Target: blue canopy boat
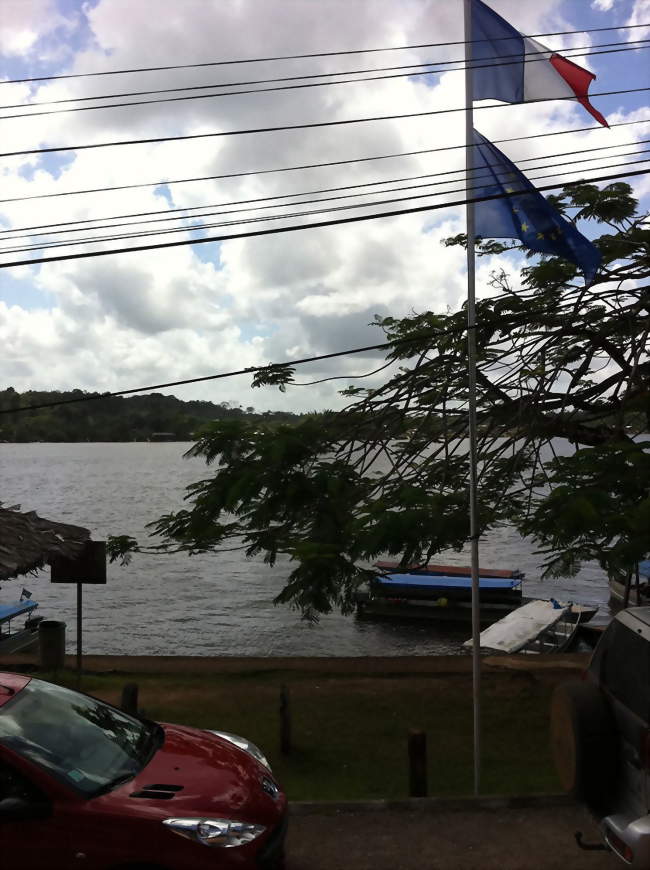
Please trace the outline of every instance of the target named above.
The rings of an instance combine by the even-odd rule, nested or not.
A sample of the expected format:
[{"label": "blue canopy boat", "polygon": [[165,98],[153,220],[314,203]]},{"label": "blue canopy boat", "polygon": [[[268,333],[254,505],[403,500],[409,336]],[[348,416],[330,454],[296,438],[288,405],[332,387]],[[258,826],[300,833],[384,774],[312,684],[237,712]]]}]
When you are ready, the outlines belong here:
[{"label": "blue canopy boat", "polygon": [[[423,618],[449,621],[458,620],[465,621],[471,619],[471,578],[467,576],[423,573],[395,573],[376,577],[367,587],[356,594],[357,612],[359,616],[374,616],[404,618]],[[482,623],[492,623],[522,604],[522,575],[510,577],[479,577],[480,603],[480,618]]]},{"label": "blue canopy boat", "polygon": [[[33,611],[38,607],[38,603],[30,599],[20,601],[7,604],[0,604],[0,654],[10,654],[27,652],[33,649],[38,643],[38,624],[44,617],[33,617]],[[27,614],[27,618],[22,627],[16,630],[12,630],[11,620]]]}]

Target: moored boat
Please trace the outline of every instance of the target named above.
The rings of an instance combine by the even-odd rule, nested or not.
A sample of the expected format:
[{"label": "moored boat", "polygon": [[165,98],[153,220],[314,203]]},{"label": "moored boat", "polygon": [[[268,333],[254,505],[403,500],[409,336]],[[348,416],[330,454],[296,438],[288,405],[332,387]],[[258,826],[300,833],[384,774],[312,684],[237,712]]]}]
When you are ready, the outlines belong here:
[{"label": "moored boat", "polygon": [[[373,566],[389,573],[399,573],[471,577],[471,566],[456,566],[428,563],[423,565],[413,564],[404,566],[396,562],[379,560]],[[520,570],[486,568],[481,565],[479,571],[479,576],[485,578],[524,579],[525,575]]]},{"label": "moored boat", "polygon": [[[471,617],[471,578],[467,576],[433,573],[418,572],[389,574],[375,578],[366,589],[359,590],[356,595],[357,614],[362,617],[366,616],[449,621],[468,621]],[[492,577],[481,575],[479,579],[480,601],[480,618],[483,625],[493,622],[512,610],[521,606],[522,600],[521,577]]]},{"label": "moored boat", "polygon": [[[632,606],[646,604],[650,602],[650,559],[638,563],[638,573],[639,577],[637,585],[636,577],[632,577],[629,589],[628,605]],[[626,584],[610,577],[609,581],[610,597],[613,604],[620,606],[624,605],[626,597]]]},{"label": "moored boat", "polygon": [[[11,654],[28,652],[34,649],[38,644],[38,624],[42,621],[43,617],[33,615],[33,611],[38,607],[38,603],[30,599],[26,599],[16,602],[0,605],[0,654]],[[12,625],[12,621],[24,615],[28,616],[22,626],[17,629]]]},{"label": "moored boat", "polygon": [[[559,602],[552,599],[529,601],[480,633],[480,647],[482,651],[505,654],[524,653],[545,653],[564,652],[570,649],[582,624],[592,618],[598,608]],[[471,650],[474,642],[470,639],[463,644],[465,649]]]}]

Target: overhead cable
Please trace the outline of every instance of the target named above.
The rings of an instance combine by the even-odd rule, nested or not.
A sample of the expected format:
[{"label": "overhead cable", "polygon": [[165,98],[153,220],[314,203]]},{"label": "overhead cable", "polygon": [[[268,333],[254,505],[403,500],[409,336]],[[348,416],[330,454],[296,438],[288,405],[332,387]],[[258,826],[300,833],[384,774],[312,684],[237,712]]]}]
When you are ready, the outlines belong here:
[{"label": "overhead cable", "polygon": [[[282,220],[289,220],[355,209],[370,208],[461,193],[467,195],[469,191],[481,189],[485,184],[474,186],[465,186],[436,193],[426,193],[371,202],[351,204],[276,215],[244,218],[165,229],[142,230],[131,233],[119,233],[114,235],[89,237],[70,241],[41,242],[17,247],[0,249],[0,254],[19,253],[74,247],[92,243],[99,244],[130,239],[143,239],[154,236],[158,237],[172,234],[202,232],[212,229]],[[648,158],[640,160],[608,165],[598,169],[624,168],[634,164],[649,162]],[[534,177],[534,181],[550,177],[557,177],[558,172]],[[566,174],[574,174],[582,170],[567,170]],[[585,179],[578,179],[571,183],[582,183]],[[315,204],[320,201],[313,201],[305,204]],[[203,240],[195,239],[189,243]],[[568,181],[558,183],[564,185]],[[432,204],[431,208],[438,208]]]},{"label": "overhead cable", "polygon": [[[21,202],[30,200],[103,193],[142,188],[216,180],[221,180],[259,175],[287,172],[291,172],[399,158],[418,156],[427,154],[468,148],[467,144],[457,145],[380,155],[362,157],[293,166],[244,171],[207,176],[192,177],[177,179],[163,179],[152,182],[109,186],[101,188],[81,189],[0,199],[0,203]],[[575,128],[532,135],[493,140],[493,144],[498,144],[573,134],[582,132],[603,131],[601,124],[588,127]],[[650,123],[650,118],[638,120],[614,123],[609,125],[609,129],[625,126],[631,126]],[[469,148],[479,147],[471,142]]]},{"label": "overhead cable", "polygon": [[[337,85],[392,80],[400,78],[412,78],[466,71],[467,66],[458,66],[451,69],[430,69],[370,76],[361,75],[362,71],[346,73],[331,73],[247,82],[239,82],[117,94],[0,106],[0,111],[18,108],[23,108],[135,96],[230,87],[241,87],[251,84],[262,84],[275,81],[291,81],[353,74],[359,77],[327,81],[294,83],[261,88],[251,88],[213,93],[192,94],[180,96],[112,103],[88,106],[77,106],[70,108],[22,112],[0,116],[0,120],[12,120],[86,111],[151,105],[165,103],[279,92],[289,90],[324,87]],[[583,51],[576,48],[577,53],[562,52],[562,56],[567,59],[581,58],[650,48],[649,40],[643,40],[643,45],[627,46],[623,48],[612,48],[600,51]],[[501,60],[497,63],[472,63],[472,70],[521,64],[521,60],[506,62]],[[529,62],[548,62],[546,56],[532,57]],[[428,64],[409,65],[409,69],[432,65]],[[445,64],[457,64],[463,61],[449,61]],[[382,72],[381,68],[374,71]]]},{"label": "overhead cable", "polygon": [[[152,144],[219,137],[246,135],[343,126],[352,124],[423,117],[469,111],[467,107],[456,107],[456,108],[407,113],[330,121],[313,122],[304,124],[263,127],[166,137],[158,137],[64,146],[57,146],[0,153],[0,158],[23,156],[34,154],[55,153],[66,151],[76,151],[101,148],[143,144]],[[576,101],[576,96],[569,97],[552,97],[502,104],[483,106],[474,106],[473,111],[508,108],[512,106],[545,102]],[[614,91],[593,93],[590,97],[617,95],[650,91],[650,87],[642,87]]]},{"label": "overhead cable", "polygon": [[[348,193],[304,202],[274,202],[275,200],[318,195],[405,182],[452,175],[465,174],[466,170],[462,167],[448,171],[328,188],[235,201],[95,218],[26,227],[7,228],[0,231],[0,241],[13,241],[19,239],[89,231],[110,230],[120,227],[128,227],[173,221],[197,220],[222,214],[227,215],[250,211],[257,211],[343,199],[357,198],[369,195],[377,195],[414,189],[433,187],[456,182],[460,179],[409,185],[404,187]],[[544,164],[526,168],[528,172],[536,172],[546,169],[557,168],[564,174],[583,171],[582,169],[566,170],[562,167],[616,158],[629,157],[647,153],[650,149],[645,148],[614,155],[601,155],[596,157],[565,161],[561,164]],[[498,167],[502,164],[487,164],[473,171],[472,182],[490,177],[490,173],[483,171]],[[573,151],[528,158],[517,162],[526,163],[577,154]],[[184,212],[218,208],[229,208],[242,205],[246,207],[223,212],[207,211],[200,214],[178,214]],[[95,226],[86,226],[98,222],[140,217],[148,219]],[[624,147],[622,144],[591,149],[584,149],[583,153]],[[648,143],[648,139],[630,143],[634,145]],[[200,231],[201,226],[181,228]],[[455,190],[433,195],[459,192]],[[28,233],[31,229],[42,231]],[[271,203],[263,206],[257,203]]]},{"label": "overhead cable", "polygon": [[[190,232],[202,232],[211,229],[281,220],[288,220],[354,209],[372,208],[406,202],[461,193],[466,195],[471,191],[483,188],[485,183],[476,185],[464,186],[439,192],[425,193],[376,201],[351,204],[268,216],[241,218],[224,221],[172,228],[155,229],[104,236],[96,236],[68,241],[42,242],[10,248],[0,248],[0,254],[19,253],[66,247],[74,247],[86,244],[111,242]],[[644,159],[597,167],[601,170],[626,167],[632,165],[650,162],[650,157]],[[554,172],[530,178],[535,181],[563,174],[575,174],[582,171],[577,169],[560,172]],[[291,205],[310,205],[327,202],[328,199],[299,202]],[[225,217],[236,212],[222,212]],[[383,191],[380,193],[398,192],[400,188],[393,191]],[[348,197],[332,197],[338,199]],[[451,183],[447,181],[440,184]],[[427,187],[433,185],[421,185]]]},{"label": "overhead cable", "polygon": [[[4,80],[1,84],[11,84],[113,75],[117,75],[185,69],[191,69],[242,64],[318,58],[323,57],[346,56],[394,51],[400,51],[464,45],[469,43],[478,44],[487,40],[458,40],[445,42],[417,44],[371,48],[261,57],[158,66],[133,68],[83,73],[75,73]],[[538,38],[620,30],[622,31],[650,27],[649,23],[620,26],[576,29],[528,35],[528,38]],[[489,40],[491,42],[512,40],[519,37],[504,37]]]},{"label": "overhead cable", "polygon": [[[0,263],[0,268],[12,268],[18,266],[109,256],[122,253],[140,252],[168,248],[265,236],[311,229],[316,229],[359,222],[454,207],[472,203],[503,199],[528,193],[525,189],[508,193],[469,198],[448,202],[393,210],[370,215],[361,215],[311,223],[264,229],[184,240],[118,248],[97,250],[73,254],[62,254]],[[538,187],[538,192],[621,178],[647,175],[650,170],[644,169],[584,178],[575,182],[556,183]]]}]

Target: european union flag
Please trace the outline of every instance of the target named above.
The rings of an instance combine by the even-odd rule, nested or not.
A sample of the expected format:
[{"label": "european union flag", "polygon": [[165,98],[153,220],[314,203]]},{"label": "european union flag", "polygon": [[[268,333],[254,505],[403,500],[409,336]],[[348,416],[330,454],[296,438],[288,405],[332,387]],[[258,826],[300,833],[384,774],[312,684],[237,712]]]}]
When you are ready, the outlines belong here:
[{"label": "european union flag", "polygon": [[474,179],[470,186],[472,196],[479,197],[510,193],[521,190],[526,192],[519,195],[475,203],[475,217],[476,235],[485,238],[508,238],[519,239],[523,245],[534,251],[564,258],[577,265],[583,273],[587,285],[593,281],[602,259],[599,250],[553,207],[515,165],[498,149],[474,129]]}]

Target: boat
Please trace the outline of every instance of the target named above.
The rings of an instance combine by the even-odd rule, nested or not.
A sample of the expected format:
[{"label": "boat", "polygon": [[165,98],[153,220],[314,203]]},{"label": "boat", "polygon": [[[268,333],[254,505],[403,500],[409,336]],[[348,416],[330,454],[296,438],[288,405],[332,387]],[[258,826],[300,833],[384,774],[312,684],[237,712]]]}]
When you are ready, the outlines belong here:
[{"label": "boat", "polygon": [[[25,599],[17,602],[5,604],[0,604],[0,654],[10,654],[30,652],[38,645],[38,626],[44,617],[33,615],[34,610],[38,607],[38,603],[30,599]],[[24,615],[28,616],[21,628],[15,629],[12,625],[12,621]]]},{"label": "boat", "polygon": [[[629,598],[628,602],[630,606],[641,605],[650,603],[650,559],[638,562],[638,567],[639,581],[637,586],[636,577],[633,577],[629,588]],[[626,584],[615,579],[609,578],[610,598],[612,603],[619,606],[623,606],[625,602],[626,592]]]},{"label": "boat", "polygon": [[[578,635],[581,625],[591,619],[599,608],[558,602],[554,599],[548,600],[532,600],[524,604],[487,628],[480,635],[480,650],[492,653],[511,654],[518,653],[531,654],[565,652],[570,650]],[[474,642],[470,639],[463,644],[464,649],[471,650]]]},{"label": "boat", "polygon": [[[355,598],[358,617],[379,617],[449,621],[466,621],[471,619],[471,577],[460,574],[425,573],[419,568],[412,573],[392,573],[374,578],[365,588],[358,591]],[[482,572],[479,578],[480,602],[480,619],[483,624],[492,623],[522,604],[522,575],[506,577],[485,576]]]},{"label": "boat", "polygon": [[[471,577],[471,568],[467,566],[461,566],[441,565],[429,563],[423,565],[415,564],[404,566],[397,562],[381,561],[374,562],[374,566],[388,573],[400,573]],[[486,568],[480,565],[479,576],[485,578],[518,579],[523,580],[525,576],[520,570]]]}]

